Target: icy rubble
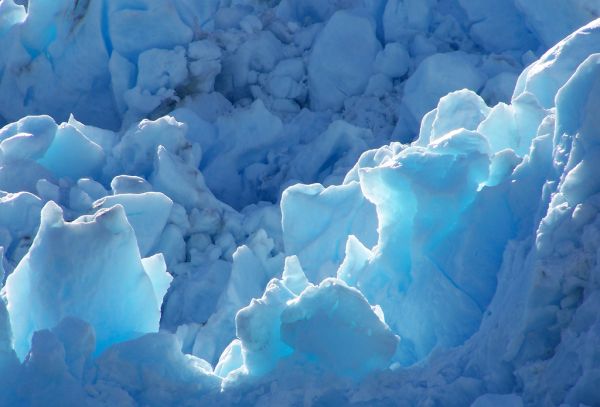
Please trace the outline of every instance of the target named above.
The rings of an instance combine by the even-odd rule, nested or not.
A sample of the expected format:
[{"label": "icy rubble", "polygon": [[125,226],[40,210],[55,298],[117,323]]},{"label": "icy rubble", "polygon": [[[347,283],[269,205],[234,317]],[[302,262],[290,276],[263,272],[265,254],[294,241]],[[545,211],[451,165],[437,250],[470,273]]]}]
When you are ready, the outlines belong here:
[{"label": "icy rubble", "polygon": [[[245,369],[244,373],[257,376],[264,375],[276,367],[280,359],[289,358],[301,359],[298,363],[313,363],[337,375],[359,378],[373,371],[386,368],[395,352],[398,339],[374,311],[360,292],[335,279],[324,279],[317,288],[302,280],[302,269],[290,270],[293,266],[288,261],[282,280],[274,280],[269,283],[263,296],[238,312],[236,316],[236,329],[241,345],[242,360],[239,367]],[[236,375],[235,369],[227,374]]]},{"label": "icy rubble", "polygon": [[[365,1],[209,1],[139,2],[90,0],[83,2],[29,0],[27,10],[7,0],[0,2],[0,120],[15,121],[0,129],[0,287],[0,377],[8,390],[0,392],[0,405],[287,405],[300,402],[318,405],[420,405],[594,405],[600,403],[595,390],[598,379],[598,188],[596,175],[600,19],[578,30],[517,74],[557,40],[599,14],[594,1],[572,0],[548,9],[535,2]],[[500,40],[498,26],[512,26],[514,36]]]},{"label": "icy rubble", "polygon": [[[542,51],[598,14],[599,10],[594,1],[576,0],[554,2],[552,8],[522,1],[480,2],[465,1],[363,0],[320,2],[309,0],[273,3],[257,1],[207,1],[177,0],[168,5],[154,0],[141,0],[136,2],[91,0],[79,2],[33,0],[26,10],[11,0],[2,1],[0,73],[0,120],[14,121],[28,114],[48,113],[62,122],[72,114],[87,124],[116,129],[131,124],[148,115],[156,118],[180,106],[197,106],[202,95],[217,91],[239,107],[260,98],[269,110],[284,118],[297,115],[306,105],[319,109],[331,109],[352,123],[372,129],[382,139],[371,148],[388,142],[391,129],[398,123],[395,135],[406,141],[416,134],[420,117],[446,93],[467,86],[493,100],[507,101],[518,73]],[[422,77],[429,69],[438,72],[454,70],[442,88],[405,98],[404,87],[416,71]],[[449,58],[475,72],[473,76],[444,62]],[[510,35],[497,36],[498,28],[511,26]],[[196,113],[205,118],[208,105]],[[324,85],[336,90],[323,92]],[[404,107],[396,106],[402,99]]]}]

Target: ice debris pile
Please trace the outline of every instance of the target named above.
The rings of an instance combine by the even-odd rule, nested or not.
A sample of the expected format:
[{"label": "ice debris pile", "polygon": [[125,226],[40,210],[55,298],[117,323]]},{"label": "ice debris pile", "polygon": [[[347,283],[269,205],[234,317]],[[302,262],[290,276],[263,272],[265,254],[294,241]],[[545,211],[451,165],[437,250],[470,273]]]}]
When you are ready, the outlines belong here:
[{"label": "ice debris pile", "polygon": [[600,145],[600,21],[597,1],[479,1],[455,0],[244,1],[0,0],[0,123],[0,210],[0,405],[447,405],[597,405],[600,374],[600,265],[600,184],[597,167]]}]

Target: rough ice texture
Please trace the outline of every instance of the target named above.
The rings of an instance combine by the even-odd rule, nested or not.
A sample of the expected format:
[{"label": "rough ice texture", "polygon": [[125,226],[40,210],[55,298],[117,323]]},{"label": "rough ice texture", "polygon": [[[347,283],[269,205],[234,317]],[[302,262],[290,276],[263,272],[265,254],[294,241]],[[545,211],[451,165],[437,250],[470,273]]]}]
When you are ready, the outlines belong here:
[{"label": "rough ice texture", "polygon": [[600,194],[597,166],[600,155],[600,19],[579,28],[600,14],[596,0],[527,1],[343,0],[134,1],[0,0],[0,353],[0,405],[442,405],[447,406],[598,405],[600,301],[598,261]]}]

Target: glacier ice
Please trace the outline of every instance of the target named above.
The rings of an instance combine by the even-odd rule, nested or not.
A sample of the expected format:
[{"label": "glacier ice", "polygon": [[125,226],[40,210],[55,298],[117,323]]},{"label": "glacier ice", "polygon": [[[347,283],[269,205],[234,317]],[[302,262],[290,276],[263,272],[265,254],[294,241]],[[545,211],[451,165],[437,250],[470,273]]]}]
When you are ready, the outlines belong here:
[{"label": "glacier ice", "polygon": [[102,350],[116,342],[133,338],[147,332],[157,331],[160,317],[160,303],[171,279],[161,277],[167,271],[163,261],[142,262],[133,230],[127,220],[123,206],[118,205],[98,211],[92,218],[82,217],[70,223],[65,222],[60,207],[51,201],[42,208],[39,230],[28,253],[8,278],[4,290],[13,333],[15,350],[21,359],[26,356],[34,331],[55,327],[64,317],[75,316],[89,322],[95,328],[98,351]]},{"label": "glacier ice", "polygon": [[[243,369],[252,375],[264,375],[274,368],[280,359],[289,358],[316,364],[322,369],[331,371],[339,375],[354,378],[359,378],[374,370],[385,369],[395,352],[398,339],[374,311],[360,292],[347,286],[341,281],[333,279],[325,279],[317,286],[307,286],[298,296],[288,289],[285,280],[272,280],[268,285],[263,296],[257,300],[253,300],[248,307],[241,309],[236,316],[236,331],[240,340],[243,363],[238,369]],[[295,273],[303,273],[300,269]]]},{"label": "glacier ice", "polygon": [[600,9],[596,1],[452,0],[230,0],[109,0],[0,0],[0,384],[0,405],[474,405],[598,405],[600,303],[598,269],[600,186],[597,175],[600,54]]},{"label": "glacier ice", "polygon": [[124,193],[116,195],[104,197],[94,203],[93,208],[97,210],[110,208],[118,204],[123,206],[128,221],[134,230],[139,250],[142,256],[148,255],[153,248],[166,226],[172,209],[173,203],[168,197],[161,193],[157,192],[145,192],[138,194],[130,194]]},{"label": "glacier ice", "polygon": [[78,179],[86,177],[92,177],[96,178],[105,158],[103,150],[99,146],[79,132],[76,128],[68,124],[57,127],[54,139],[38,163],[50,171],[57,177],[68,177],[72,179]]},{"label": "glacier ice", "polygon": [[317,282],[328,276],[335,276],[335,271],[344,258],[345,240],[346,236],[353,235],[363,240],[366,245],[373,246],[377,240],[376,230],[377,224],[375,209],[362,195],[360,186],[356,181],[343,185],[326,188],[320,185],[296,185],[289,188],[283,194],[281,203],[282,213],[283,242],[287,253],[298,257],[307,276],[312,282]]},{"label": "glacier ice", "polygon": [[381,47],[375,36],[375,28],[368,18],[345,11],[338,11],[329,20],[315,41],[308,64],[308,81],[311,97],[311,107],[316,110],[332,109],[337,111],[342,106],[346,97],[359,94],[365,89],[373,68],[373,62]]},{"label": "glacier ice", "polygon": [[435,54],[427,57],[419,66],[414,73],[406,82],[403,101],[416,123],[426,113],[430,111],[441,97],[452,91],[468,88],[477,91],[482,87],[486,79],[477,66],[479,63],[478,58],[473,55],[468,55],[459,50],[453,53]]},{"label": "glacier ice", "polygon": [[311,360],[328,367],[340,375],[360,377],[372,371],[386,368],[395,352],[398,340],[381,318],[370,306],[358,290],[348,289],[343,283],[327,279],[322,281],[316,289],[309,287],[294,301],[289,304],[281,315],[281,332],[282,340],[297,352],[308,355]]},{"label": "glacier ice", "polygon": [[202,360],[190,355],[181,354],[177,340],[171,335],[163,333],[147,334],[132,341],[122,343],[108,349],[97,361],[97,388],[99,398],[107,404],[120,405],[134,405],[141,403],[155,405],[167,404],[196,403],[206,398],[207,393],[218,392],[220,381],[212,372],[212,367]]}]

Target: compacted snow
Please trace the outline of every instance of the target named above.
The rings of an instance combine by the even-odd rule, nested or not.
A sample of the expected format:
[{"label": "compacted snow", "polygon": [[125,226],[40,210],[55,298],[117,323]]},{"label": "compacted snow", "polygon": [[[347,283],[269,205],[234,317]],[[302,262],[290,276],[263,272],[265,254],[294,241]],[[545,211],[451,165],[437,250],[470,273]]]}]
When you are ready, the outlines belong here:
[{"label": "compacted snow", "polygon": [[600,1],[591,0],[0,0],[0,406],[358,405],[363,406],[600,406],[600,18]]}]

